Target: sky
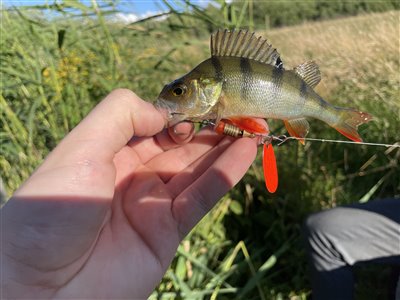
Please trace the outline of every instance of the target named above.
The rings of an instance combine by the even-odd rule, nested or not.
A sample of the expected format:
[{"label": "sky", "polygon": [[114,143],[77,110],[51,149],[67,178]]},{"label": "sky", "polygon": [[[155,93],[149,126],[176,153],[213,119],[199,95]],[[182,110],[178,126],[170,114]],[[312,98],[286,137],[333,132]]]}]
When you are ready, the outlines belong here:
[{"label": "sky", "polygon": [[[159,13],[163,11],[168,11],[167,6],[159,0],[119,0],[117,7],[121,12],[118,16],[122,19],[126,19],[127,22],[132,22],[137,20],[143,18]],[[57,0],[0,0],[4,7],[14,6],[29,5],[34,5],[53,4]],[[206,5],[211,0],[199,0],[191,2],[201,5]],[[91,1],[89,0],[79,0],[86,5],[90,5]],[[98,4],[102,1],[97,0]],[[68,2],[68,0],[64,0],[64,2]]]}]

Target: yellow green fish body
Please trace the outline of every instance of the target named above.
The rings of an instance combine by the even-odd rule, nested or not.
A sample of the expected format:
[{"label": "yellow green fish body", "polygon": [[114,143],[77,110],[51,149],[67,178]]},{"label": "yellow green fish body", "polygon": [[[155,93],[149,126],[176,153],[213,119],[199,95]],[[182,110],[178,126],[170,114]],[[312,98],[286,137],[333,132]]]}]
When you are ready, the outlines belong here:
[{"label": "yellow green fish body", "polygon": [[317,65],[313,62],[307,62],[291,70],[284,70],[282,62],[277,51],[263,39],[255,36],[246,31],[230,31],[218,31],[211,39],[211,57],[200,64],[189,73],[165,86],[158,99],[156,105],[161,108],[167,109],[169,113],[169,125],[185,120],[191,121],[228,119],[232,117],[246,117],[284,120],[290,134],[302,138],[308,133],[309,125],[305,118],[309,117],[321,120],[333,127],[346,136],[355,141],[362,141],[357,132],[357,126],[372,119],[370,115],[355,110],[336,107],[323,100],[312,88],[320,81],[320,73]]}]

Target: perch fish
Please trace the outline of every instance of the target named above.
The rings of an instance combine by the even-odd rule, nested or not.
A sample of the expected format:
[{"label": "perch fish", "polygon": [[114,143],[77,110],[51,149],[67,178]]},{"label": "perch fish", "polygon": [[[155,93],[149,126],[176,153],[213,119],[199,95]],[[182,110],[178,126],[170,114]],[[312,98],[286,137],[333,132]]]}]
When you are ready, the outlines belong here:
[{"label": "perch fish", "polygon": [[[220,30],[211,36],[210,48],[211,52],[211,57],[201,63],[190,72],[168,84],[163,88],[156,102],[156,107],[167,112],[168,126],[172,126],[182,121],[196,121],[213,120],[218,130],[220,123],[232,125],[249,133],[268,134],[269,130],[258,122],[258,118],[283,120],[290,135],[296,137],[303,143],[309,129],[309,124],[306,118],[314,118],[323,121],[351,140],[358,142],[362,141],[357,131],[358,126],[371,120],[372,116],[367,113],[349,108],[337,107],[328,103],[312,89],[320,82],[321,76],[318,65],[312,61],[301,64],[291,70],[286,70],[278,52],[263,38],[245,30],[234,31],[226,30]],[[272,153],[272,149],[264,147],[264,168],[266,161],[271,161],[270,157],[265,157],[265,153]]]}]

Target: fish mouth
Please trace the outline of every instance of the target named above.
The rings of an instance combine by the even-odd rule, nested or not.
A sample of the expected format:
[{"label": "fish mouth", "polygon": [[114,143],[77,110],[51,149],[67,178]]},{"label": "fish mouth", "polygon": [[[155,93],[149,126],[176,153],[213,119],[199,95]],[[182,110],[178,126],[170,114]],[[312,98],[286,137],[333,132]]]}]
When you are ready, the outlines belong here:
[{"label": "fish mouth", "polygon": [[166,127],[170,127],[175,125],[187,119],[188,116],[184,113],[183,113],[176,111],[176,105],[173,103],[164,100],[159,98],[154,105],[157,110],[163,115],[166,125]]},{"label": "fish mouth", "polygon": [[171,127],[181,122],[186,121],[187,121],[187,115],[182,113],[176,112],[171,112],[170,115],[171,116],[169,120],[168,121],[168,127]]}]

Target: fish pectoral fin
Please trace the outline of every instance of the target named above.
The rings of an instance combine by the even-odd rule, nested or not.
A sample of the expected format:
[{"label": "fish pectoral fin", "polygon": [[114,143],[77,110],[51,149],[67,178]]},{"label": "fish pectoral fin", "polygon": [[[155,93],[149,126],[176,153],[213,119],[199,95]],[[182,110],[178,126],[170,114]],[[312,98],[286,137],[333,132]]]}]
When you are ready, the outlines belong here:
[{"label": "fish pectoral fin", "polygon": [[260,119],[248,117],[236,116],[238,117],[230,117],[226,119],[230,123],[240,128],[240,129],[248,131],[250,133],[268,134],[269,132],[269,128],[267,124]]},{"label": "fish pectoral fin", "polygon": [[305,144],[305,140],[304,139],[308,133],[309,131],[309,125],[308,121],[304,118],[297,118],[299,119],[286,120],[284,121],[285,125],[286,128],[290,135],[295,137],[299,139],[299,140],[303,145]]},{"label": "fish pectoral fin", "polygon": [[319,68],[319,66],[313,61],[309,61],[302,64],[301,64],[294,68],[294,72],[304,80],[310,87],[314,88],[321,80],[321,74]]},{"label": "fish pectoral fin", "polygon": [[215,126],[217,126],[219,122],[223,119],[223,117],[225,110],[228,105],[228,100],[225,95],[224,92],[221,92],[221,94],[216,105],[216,111]]}]

